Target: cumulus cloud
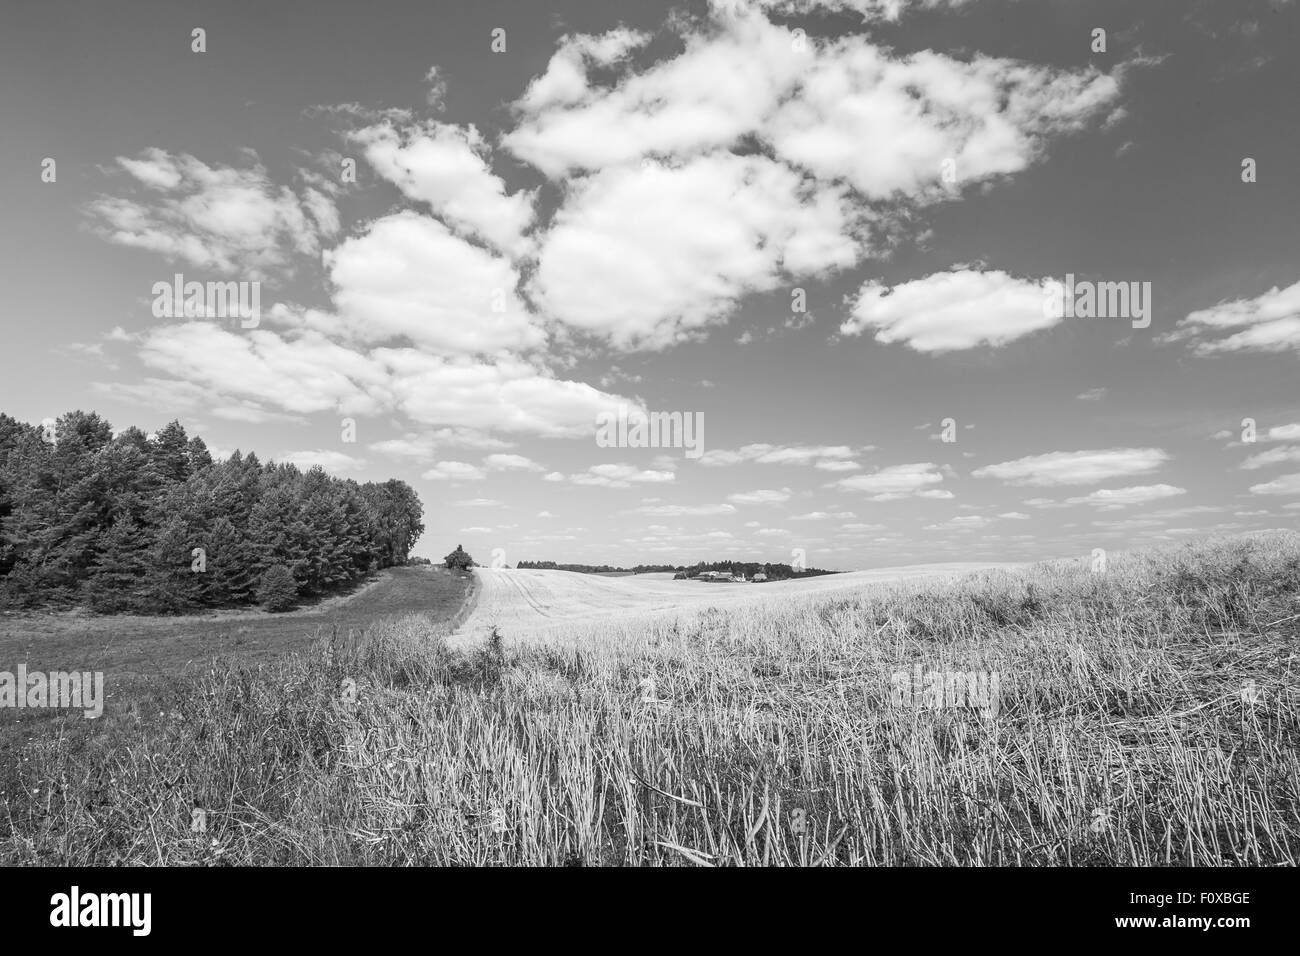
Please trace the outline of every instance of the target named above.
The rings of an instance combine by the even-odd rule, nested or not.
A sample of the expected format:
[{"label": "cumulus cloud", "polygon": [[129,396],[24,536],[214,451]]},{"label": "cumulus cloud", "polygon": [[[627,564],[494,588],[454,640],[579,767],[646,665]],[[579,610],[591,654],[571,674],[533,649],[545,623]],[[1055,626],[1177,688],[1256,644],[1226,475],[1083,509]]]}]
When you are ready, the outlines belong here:
[{"label": "cumulus cloud", "polygon": [[540,244],[537,269],[529,292],[545,312],[581,332],[607,339],[618,348],[662,348],[689,337],[729,314],[743,295],[774,288],[786,277],[848,267],[859,255],[850,233],[850,213],[842,193],[832,188],[814,190],[790,170],[764,157],[720,154],[700,157],[674,168],[658,164],[608,169],[574,184]]},{"label": "cumulus cloud", "polygon": [[586,472],[571,475],[568,480],[577,485],[619,488],[628,488],[634,483],[663,483],[675,481],[675,475],[670,471],[640,469],[632,465],[621,463],[608,463],[590,467]]},{"label": "cumulus cloud", "polygon": [[762,489],[748,492],[734,493],[727,496],[727,500],[735,504],[745,505],[782,503],[790,499],[791,493],[789,489]]},{"label": "cumulus cloud", "polygon": [[486,241],[505,253],[518,256],[527,246],[524,234],[533,220],[536,191],[524,191],[508,195],[504,183],[489,167],[490,150],[475,126],[463,127],[436,121],[412,126],[399,126],[390,121],[351,132],[350,138],[362,146],[367,160],[381,176],[395,184],[409,198],[429,204],[433,212],[458,231]]},{"label": "cumulus cloud", "polygon": [[1163,341],[1188,341],[1196,354],[1209,355],[1218,353],[1251,351],[1268,352],[1300,351],[1300,281],[1283,289],[1276,286],[1255,298],[1242,298],[1193,312],[1180,322],[1175,330],[1164,337]]},{"label": "cumulus cloud", "polygon": [[1097,507],[1101,510],[1116,510],[1137,504],[1143,504],[1156,500],[1186,494],[1186,489],[1166,484],[1136,486],[1114,489],[1100,489],[1087,495],[1068,498],[1064,502],[1069,505],[1086,504]]},{"label": "cumulus cloud", "polygon": [[457,425],[468,428],[533,434],[548,437],[581,437],[591,434],[597,412],[615,402],[633,404],[623,397],[606,394],[584,383],[559,379],[521,360],[504,358],[492,363],[460,359],[441,359],[413,349],[378,349],[372,354],[389,376],[389,389],[393,404],[416,421],[432,425]]},{"label": "cumulus cloud", "polygon": [[728,466],[743,463],[812,465],[821,470],[854,470],[861,466],[852,460],[858,455],[872,450],[873,446],[857,448],[842,445],[830,446],[777,445],[765,443],[752,443],[735,450],[712,449],[703,453],[698,460],[700,464],[712,467]]},{"label": "cumulus cloud", "polygon": [[886,501],[908,497],[953,498],[952,492],[933,487],[943,482],[943,475],[938,465],[927,462],[897,465],[880,468],[871,473],[853,476],[838,480],[833,486],[841,489],[866,493],[874,501]]},{"label": "cumulus cloud", "polygon": [[493,354],[531,350],[544,344],[546,335],[515,292],[519,277],[513,263],[453,235],[440,221],[406,210],[374,221],[365,233],[349,238],[324,255],[339,315],[336,325],[318,326],[324,331],[337,331],[363,344],[403,339],[440,355]]},{"label": "cumulus cloud", "polygon": [[545,470],[542,466],[527,457],[515,454],[504,454],[499,453],[486,456],[483,463],[490,471],[507,471],[516,470],[537,472]]},{"label": "cumulus cloud", "polygon": [[102,196],[85,207],[93,232],[112,243],[152,251],[170,261],[249,281],[276,280],[294,272],[294,258],[318,255],[322,237],[332,236],[339,228],[332,200],[313,187],[306,186],[302,195],[270,181],[267,171],[249,150],[250,165],[242,168],[210,166],[188,154],[174,154],[155,147],[144,150],[138,158],[117,157],[117,163],[140,187],[132,198]]},{"label": "cumulus cloud", "polygon": [[1056,452],[1026,457],[979,468],[972,472],[973,477],[992,477],[1013,485],[1058,486],[1096,483],[1108,479],[1150,473],[1169,460],[1168,454],[1157,448],[1115,448],[1111,449],[1070,452]]},{"label": "cumulus cloud", "polygon": [[470,481],[483,480],[486,476],[483,470],[469,463],[458,461],[440,461],[431,468],[423,473],[421,477],[427,480]]},{"label": "cumulus cloud", "polygon": [[650,40],[650,34],[621,27],[599,35],[578,34],[565,36],[549,62],[545,71],[531,82],[518,105],[531,114],[550,107],[566,105],[580,101],[589,91],[587,73],[589,65],[608,67]]},{"label": "cumulus cloud", "polygon": [[1252,470],[1273,465],[1295,462],[1300,462],[1300,445],[1285,445],[1280,447],[1267,450],[1248,457],[1242,464],[1241,469]]},{"label": "cumulus cloud", "polygon": [[880,343],[902,343],[917,351],[938,353],[984,346],[999,346],[1063,321],[1050,315],[1045,306],[1049,280],[1018,279],[999,271],[962,270],[935,274],[891,287],[872,279],[863,284],[840,331],[847,336],[871,332]]},{"label": "cumulus cloud", "polygon": [[[597,412],[625,399],[604,393],[584,383],[562,380],[520,359],[504,358],[491,362],[463,358],[444,358],[414,349],[379,348],[365,353],[342,347],[315,331],[301,331],[288,337],[262,329],[234,333],[208,321],[163,325],[144,334],[140,355],[147,366],[164,369],[184,381],[211,405],[225,400],[248,401],[298,414],[329,411],[360,414],[397,410],[419,424],[452,428],[438,434],[441,442],[493,447],[483,431],[502,431],[552,437],[589,436]],[[406,445],[386,445],[384,450],[411,457],[420,439],[408,439]]]},{"label": "cumulus cloud", "polygon": [[511,447],[511,443],[491,436],[478,430],[455,427],[446,427],[421,433],[409,432],[401,437],[372,443],[369,447],[376,452],[394,458],[427,461],[435,457],[438,448],[445,446],[468,447],[482,449],[503,449]]},{"label": "cumulus cloud", "polygon": [[1254,485],[1249,488],[1251,493],[1259,495],[1283,495],[1300,494],[1300,473],[1283,476],[1269,482]]},{"label": "cumulus cloud", "polygon": [[732,514],[737,510],[734,505],[725,504],[691,505],[644,505],[632,510],[636,513],[660,516],[708,516]]},{"label": "cumulus cloud", "polygon": [[987,517],[975,515],[966,515],[951,518],[946,521],[925,526],[925,530],[958,531],[968,531],[981,529],[993,523],[993,519]]},{"label": "cumulus cloud", "polygon": [[1264,437],[1265,441],[1287,441],[1300,440],[1300,423],[1293,423],[1285,425],[1270,427]]},{"label": "cumulus cloud", "polygon": [[505,146],[555,179],[572,170],[596,170],[650,156],[690,156],[732,146],[749,136],[769,145],[779,160],[807,170],[826,183],[844,179],[869,199],[940,191],[941,161],[954,158],[960,179],[968,182],[1021,170],[1040,155],[1046,137],[1079,129],[1112,104],[1119,92],[1116,80],[1095,71],[1064,71],[979,55],[964,61],[927,51],[899,59],[861,35],[797,44],[791,28],[771,23],[760,15],[740,13],[698,31],[686,30],[683,53],[600,87],[570,83],[562,102],[519,101],[520,124],[504,138]]}]

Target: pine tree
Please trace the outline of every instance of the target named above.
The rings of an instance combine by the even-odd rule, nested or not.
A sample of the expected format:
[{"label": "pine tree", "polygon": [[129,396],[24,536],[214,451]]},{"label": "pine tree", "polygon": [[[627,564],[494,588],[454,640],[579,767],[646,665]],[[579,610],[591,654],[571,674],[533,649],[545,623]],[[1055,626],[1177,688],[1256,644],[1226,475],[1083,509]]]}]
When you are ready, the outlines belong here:
[{"label": "pine tree", "polygon": [[104,537],[91,575],[86,586],[86,595],[92,608],[102,613],[141,610],[145,600],[144,588],[147,568],[144,535],[132,519],[125,517],[114,522]]},{"label": "pine tree", "polygon": [[157,433],[150,445],[153,469],[163,480],[175,482],[183,481],[190,475],[190,463],[188,451],[189,442],[184,429],[177,420],[173,420]]},{"label": "pine tree", "polygon": [[262,577],[258,590],[258,596],[264,608],[269,611],[278,612],[290,610],[297,602],[298,594],[293,575],[286,566],[277,564],[269,568]]}]

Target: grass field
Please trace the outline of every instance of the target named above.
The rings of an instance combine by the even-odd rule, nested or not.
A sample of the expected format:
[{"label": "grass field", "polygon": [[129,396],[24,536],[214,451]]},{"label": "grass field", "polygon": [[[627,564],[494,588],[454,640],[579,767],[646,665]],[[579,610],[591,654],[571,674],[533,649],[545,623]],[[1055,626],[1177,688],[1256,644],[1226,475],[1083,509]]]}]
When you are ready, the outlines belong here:
[{"label": "grass field", "polygon": [[[0,861],[10,863],[692,865],[1294,865],[1300,858],[1300,721],[1295,680],[1300,629],[1300,534],[1211,541],[1162,552],[1113,555],[1105,574],[1076,561],[980,572],[958,579],[859,584],[851,590],[618,616],[606,625],[582,616],[512,635],[503,619],[496,637],[447,643],[453,625],[415,613],[371,627],[363,640],[333,639],[253,668],[234,661],[185,674],[142,714],[47,720],[9,750],[0,772]],[[901,706],[891,693],[891,676],[917,665],[1000,675],[1000,708]],[[486,586],[468,631],[500,601]]]},{"label": "grass field", "polygon": [[[21,662],[31,670],[104,671],[110,706],[120,710],[149,695],[152,683],[171,686],[177,678],[207,667],[215,657],[248,665],[262,664],[288,652],[306,649],[333,631],[362,633],[392,615],[423,614],[435,621],[450,621],[464,605],[472,581],[442,568],[419,566],[385,569],[355,590],[288,613],[272,614],[251,609],[180,617],[104,616],[80,613],[20,613],[0,615],[0,670],[12,671]],[[50,713],[27,710],[8,716],[0,709],[0,729],[18,719],[49,719]]]}]

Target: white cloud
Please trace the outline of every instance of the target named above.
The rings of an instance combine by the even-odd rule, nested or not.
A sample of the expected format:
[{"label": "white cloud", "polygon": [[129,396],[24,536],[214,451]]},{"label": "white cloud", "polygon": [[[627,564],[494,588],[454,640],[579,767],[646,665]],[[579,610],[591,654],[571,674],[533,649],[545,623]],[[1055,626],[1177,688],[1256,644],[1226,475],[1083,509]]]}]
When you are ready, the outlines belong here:
[{"label": "white cloud", "polygon": [[634,509],[635,513],[660,516],[708,516],[730,514],[735,513],[737,509],[732,505],[727,504],[693,506],[687,505],[644,505]]},{"label": "white cloud", "polygon": [[1279,495],[1300,494],[1300,473],[1283,476],[1269,482],[1251,486],[1250,490],[1252,494],[1267,495]]},{"label": "white cloud", "polygon": [[366,158],[381,176],[398,186],[408,198],[429,203],[434,213],[460,232],[486,240],[505,253],[517,256],[528,247],[523,235],[533,220],[535,191],[507,195],[503,181],[488,167],[489,149],[475,126],[463,127],[434,121],[421,125],[402,127],[386,122],[351,132],[350,138],[363,146]]},{"label": "white cloud", "polygon": [[579,102],[588,92],[587,63],[608,66],[627,56],[631,51],[645,44],[650,38],[650,34],[621,27],[600,35],[571,35],[564,37],[543,74],[533,80],[520,100],[520,106],[532,114],[547,108]]},{"label": "white cloud", "polygon": [[1270,427],[1267,433],[1264,440],[1271,441],[1283,441],[1300,440],[1300,423],[1294,423],[1286,425]]},{"label": "white cloud", "polygon": [[770,489],[762,489],[749,492],[734,493],[727,496],[727,500],[736,504],[746,505],[782,503],[790,499],[791,493],[789,489],[774,490]]},{"label": "white cloud", "polygon": [[393,403],[415,421],[433,425],[453,425],[469,428],[528,433],[550,437],[579,437],[592,434],[596,413],[614,403],[636,404],[600,391],[584,383],[560,380],[524,361],[504,358],[490,364],[464,359],[441,359],[413,349],[378,349],[373,355],[390,378],[387,387]]},{"label": "white cloud", "polygon": [[531,350],[545,343],[545,336],[515,292],[518,276],[513,264],[457,237],[437,220],[408,211],[378,219],[362,235],[351,237],[323,256],[335,287],[334,300],[339,311],[338,330],[363,343],[376,343],[405,338],[424,350],[449,355]]},{"label": "white cloud", "polygon": [[369,447],[380,454],[395,458],[419,461],[430,461],[436,456],[438,448],[445,446],[455,446],[485,449],[503,449],[511,447],[511,443],[472,429],[448,427],[420,433],[406,433],[401,438],[384,440],[372,443]]},{"label": "white cloud", "polygon": [[977,55],[964,61],[928,51],[897,59],[864,36],[843,36],[827,42],[809,37],[800,51],[791,28],[773,24],[758,14],[738,13],[697,32],[685,27],[683,52],[640,71],[619,75],[608,87],[594,87],[571,70],[547,84],[561,96],[526,96],[516,104],[522,122],[504,137],[505,146],[556,180],[570,170],[595,170],[626,164],[648,155],[685,157],[732,146],[750,135],[771,146],[778,160],[806,168],[825,183],[846,181],[870,199],[940,193],[941,160],[954,157],[961,182],[972,182],[1021,170],[1041,155],[1047,138],[1079,129],[1112,105],[1118,96],[1118,82],[1093,70],[1070,72]]},{"label": "white cloud", "polygon": [[1059,323],[1062,318],[1050,316],[1045,308],[1047,280],[1016,279],[1003,272],[982,272],[968,270],[935,274],[888,288],[875,279],[865,282],[852,306],[852,315],[840,327],[845,336],[873,332],[875,340],[882,343],[902,343],[917,351],[938,353],[986,345],[996,347]]},{"label": "white cloud", "polygon": [[1022,171],[1043,154],[1048,138],[1079,130],[1114,105],[1119,91],[1116,79],[1093,71],[1066,72],[977,54],[965,61],[927,50],[899,58],[859,37],[842,37],[820,49],[799,77],[798,91],[782,102],[765,125],[764,133],[779,157],[803,167],[824,181],[846,180],[868,199],[889,199],[903,195],[927,201],[953,194],[941,181],[943,164],[950,159],[958,186]]},{"label": "white cloud", "polygon": [[[366,353],[340,346],[316,331],[300,330],[288,336],[260,329],[232,333],[212,322],[184,322],[159,326],[144,335],[140,355],[146,365],[166,371],[205,393],[203,402],[212,408],[224,396],[269,405],[296,414],[329,411],[364,414],[396,409],[422,425],[450,427],[438,435],[447,442],[494,447],[482,431],[526,433],[550,437],[578,437],[591,434],[598,411],[629,400],[605,393],[583,383],[561,380],[521,359],[502,358],[490,363],[467,358],[441,358],[413,348],[382,348]],[[386,445],[385,450],[401,453],[414,450],[408,445]]]},{"label": "white cloud", "polygon": [[235,334],[212,322],[180,322],[158,326],[145,334],[139,354],[145,365],[166,371],[179,379],[208,391],[210,401],[225,395],[267,403],[298,414],[334,410],[364,414],[378,411],[384,401],[386,374],[374,362],[313,332],[304,332],[291,341],[265,330],[250,330]]},{"label": "white cloud", "polygon": [[860,467],[851,459],[857,455],[872,450],[873,445],[855,449],[849,446],[790,446],[756,443],[743,446],[737,450],[714,449],[704,452],[698,460],[700,464],[712,467],[732,465],[743,463],[813,465],[818,469],[831,471],[854,470]]},{"label": "white cloud", "polygon": [[1112,449],[1069,452],[1058,452],[1029,456],[976,469],[971,474],[975,477],[992,477],[1014,485],[1056,486],[1094,483],[1114,478],[1148,473],[1157,469],[1169,459],[1168,453],[1156,448],[1114,448]]},{"label": "white cloud", "polygon": [[486,476],[482,469],[468,463],[457,461],[442,461],[437,463],[430,469],[424,472],[421,477],[428,480],[474,481],[483,480]]},{"label": "white cloud", "polygon": [[[1246,351],[1273,352],[1300,350],[1300,281],[1284,289],[1275,287],[1257,297],[1237,299],[1190,313],[1173,332],[1164,337],[1164,341],[1190,341],[1195,352],[1200,355]],[[1232,333],[1220,338],[1213,336],[1226,332]]]},{"label": "white cloud", "polygon": [[675,481],[675,475],[669,471],[645,470],[628,464],[618,463],[608,463],[590,467],[587,472],[570,475],[569,480],[577,485],[622,488],[630,487],[634,483],[663,483]]},{"label": "white cloud", "polygon": [[535,471],[545,471],[543,467],[527,457],[515,454],[497,454],[487,455],[482,462],[490,471],[507,471],[512,470]]},{"label": "white cloud", "polygon": [[811,190],[795,173],[763,157],[722,154],[696,158],[675,169],[660,165],[610,168],[573,185],[540,244],[537,270],[529,289],[544,312],[583,332],[605,338],[618,348],[662,348],[689,337],[724,318],[745,294],[777,288],[785,275],[805,274],[850,266],[858,259],[844,200],[834,189]]},{"label": "white cloud", "polygon": [[1266,450],[1251,456],[1242,463],[1241,468],[1247,470],[1252,470],[1272,465],[1296,462],[1300,462],[1300,445],[1284,445],[1279,447]]},{"label": "white cloud", "polygon": [[933,487],[943,482],[943,476],[937,464],[925,462],[891,466],[878,469],[872,473],[852,476],[835,482],[833,486],[837,488],[867,493],[872,501],[885,501],[908,497],[952,498],[952,493]]},{"label": "white cloud", "polygon": [[951,531],[976,530],[987,526],[992,523],[994,519],[976,515],[966,515],[951,518],[944,522],[925,526],[925,530],[946,530]]},{"label": "white cloud", "polygon": [[302,199],[288,187],[274,185],[253,152],[245,151],[252,163],[245,168],[209,166],[189,154],[172,154],[156,147],[147,149],[136,160],[118,156],[117,163],[146,190],[138,198],[100,197],[86,206],[93,231],[109,242],[156,252],[168,260],[253,282],[292,273],[294,257],[314,257],[320,250],[320,238],[338,231],[337,215],[329,199],[317,193]]},{"label": "white cloud", "polygon": [[1184,494],[1187,490],[1167,484],[1136,486],[1114,489],[1099,489],[1087,495],[1069,498],[1064,502],[1069,505],[1086,504],[1097,507],[1101,510],[1116,510],[1136,504],[1144,504],[1152,501]]}]

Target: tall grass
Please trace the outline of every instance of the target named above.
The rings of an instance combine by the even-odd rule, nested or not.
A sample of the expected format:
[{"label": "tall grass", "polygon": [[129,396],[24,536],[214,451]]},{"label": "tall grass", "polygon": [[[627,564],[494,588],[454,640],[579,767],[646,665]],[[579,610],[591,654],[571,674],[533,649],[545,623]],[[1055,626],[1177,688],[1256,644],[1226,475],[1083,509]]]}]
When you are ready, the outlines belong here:
[{"label": "tall grass", "polygon": [[[1114,557],[1105,575],[1068,562],[979,575],[946,585],[899,586],[767,606],[695,611],[614,626],[592,625],[515,644],[506,632],[470,649],[449,649],[442,629],[417,616],[377,625],[360,642],[334,635],[307,652],[252,671],[218,663],[135,713],[43,722],[5,756],[0,774],[0,860],[11,863],[325,864],[1266,865],[1300,861],[1300,729],[1294,676],[1300,619],[1300,535],[1286,534]],[[963,708],[915,709],[891,701],[889,675],[916,665],[999,673],[1003,702],[993,719]],[[195,807],[205,811],[206,831],[192,832]]]}]

